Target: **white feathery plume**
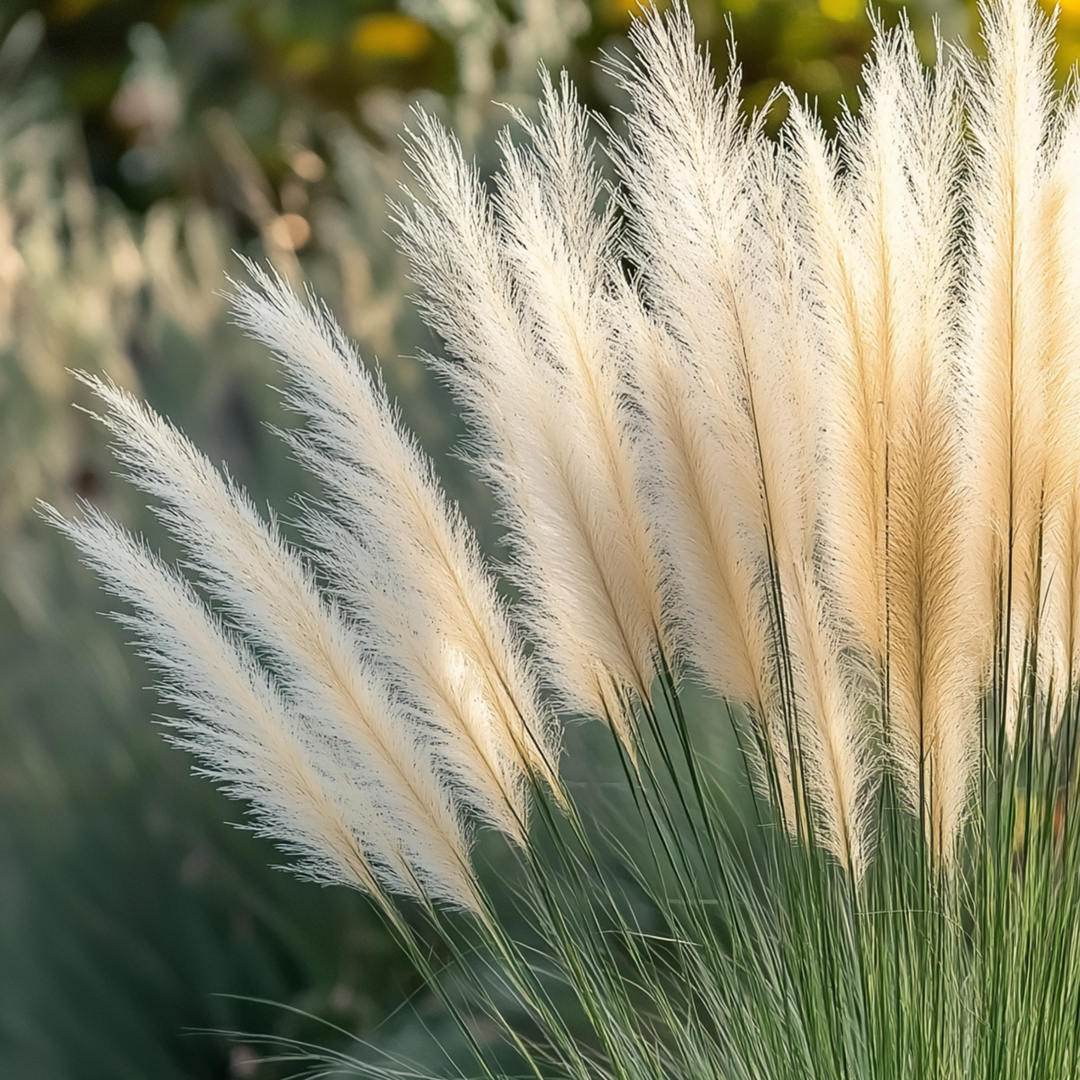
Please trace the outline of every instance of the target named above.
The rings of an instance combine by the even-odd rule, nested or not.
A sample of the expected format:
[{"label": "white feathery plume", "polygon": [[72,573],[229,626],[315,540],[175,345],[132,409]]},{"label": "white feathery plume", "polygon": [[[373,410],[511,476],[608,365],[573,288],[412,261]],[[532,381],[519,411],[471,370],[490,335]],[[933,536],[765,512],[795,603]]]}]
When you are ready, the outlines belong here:
[{"label": "white feathery plume", "polygon": [[750,515],[730,487],[731,463],[722,451],[723,444],[709,420],[707,396],[696,368],[670,334],[647,314],[638,296],[627,289],[620,310],[625,326],[619,339],[634,364],[635,399],[641,411],[642,472],[669,572],[668,635],[677,647],[678,658],[692,661],[712,690],[720,696],[749,706],[762,721],[775,709],[773,668],[768,658],[769,623],[756,586],[764,553],[740,527]]},{"label": "white feathery plume", "polygon": [[897,270],[909,285],[903,300],[911,303],[904,346],[896,350],[889,398],[887,583],[889,652],[889,751],[913,810],[922,816],[935,854],[950,860],[963,821],[979,751],[979,697],[986,659],[980,646],[982,614],[974,600],[989,566],[979,560],[978,531],[963,453],[958,391],[956,247],[962,213],[958,193],[962,145],[962,108],[957,67],[941,55],[933,71],[924,71],[911,30],[905,25],[883,39],[874,67],[888,75],[867,89],[876,101],[884,93],[897,95],[901,106],[901,126],[887,107],[885,116],[870,115],[866,123],[880,125],[880,138],[892,137],[901,149],[899,166],[908,183],[905,215],[906,245],[889,232],[903,258]]},{"label": "white feathery plume", "polygon": [[[545,72],[539,124],[514,114],[532,142],[528,150],[514,145],[506,132],[500,141],[503,152],[497,203],[506,243],[506,255],[539,358],[559,392],[563,452],[560,470],[577,474],[568,492],[589,524],[578,527],[591,548],[623,634],[640,675],[651,676],[656,640],[663,624],[658,565],[637,485],[636,448],[630,437],[622,399],[626,391],[613,336],[609,278],[618,268],[612,237],[612,208],[596,212],[602,184],[588,145],[588,118],[564,72],[557,90]],[[639,692],[647,691],[650,684],[640,677]]]},{"label": "white feathery plume", "polygon": [[828,434],[831,478],[828,508],[824,515],[832,536],[843,543],[844,559],[836,564],[838,584],[847,614],[878,665],[883,667],[887,650],[884,620],[884,445],[882,414],[884,395],[879,358],[871,356],[864,327],[866,298],[862,296],[852,236],[850,212],[842,192],[837,189],[838,160],[836,148],[828,143],[817,119],[797,102],[791,102],[786,134],[789,140],[789,157],[806,243],[813,254],[829,368],[828,381],[831,391]]},{"label": "white feathery plume", "polygon": [[[1041,357],[1046,398],[1046,457],[1043,496],[1042,573],[1037,666],[1042,683],[1054,689],[1058,707],[1078,674],[1077,619],[1080,603],[1077,587],[1080,552],[1078,488],[1080,473],[1080,331],[1075,315],[1075,284],[1080,278],[1080,188],[1075,180],[1080,173],[1080,103],[1075,85],[1063,110],[1060,141],[1055,144],[1040,192],[1035,242],[1040,246],[1036,261],[1042,272],[1038,283],[1045,338]],[[1060,706],[1052,714],[1060,718]]]},{"label": "white feathery plume", "polygon": [[747,508],[738,506],[730,481],[734,464],[719,450],[724,444],[710,423],[708,400],[697,371],[668,332],[646,314],[639,297],[627,289],[622,303],[623,347],[633,360],[636,397],[641,413],[642,483],[650,499],[667,566],[668,604],[666,638],[674,644],[677,660],[693,663],[708,687],[720,697],[748,707],[775,764],[775,776],[770,777],[765,760],[751,758],[756,768],[755,779],[762,796],[778,795],[785,823],[796,822],[787,738],[780,715],[775,664],[770,654],[771,628],[759,584],[764,555],[760,540],[746,535]]},{"label": "white feathery plume", "polygon": [[959,91],[955,67],[941,60],[931,76],[924,72],[911,31],[904,23],[893,32],[878,31],[873,62],[866,68],[860,116],[843,123],[838,148],[827,145],[816,121],[800,106],[793,109],[795,171],[818,288],[814,299],[822,317],[829,380],[834,389],[826,431],[831,482],[823,517],[830,545],[845,555],[836,562],[841,595],[878,674],[889,756],[913,811],[922,815],[937,852],[947,859],[960,827],[978,745],[978,616],[971,605],[981,567],[973,542],[955,386],[957,376],[954,248],[958,241]]},{"label": "white feathery plume", "polygon": [[740,415],[737,386],[718,359],[738,351],[741,331],[729,300],[733,267],[724,267],[720,289],[705,287],[717,274],[704,250],[716,247],[708,214],[714,210],[729,250],[747,214],[750,149],[739,110],[737,77],[716,94],[705,62],[697,53],[688,14],[680,8],[666,25],[659,17],[634,23],[631,30],[639,58],[611,68],[633,101],[626,142],[611,136],[609,148],[620,175],[640,298],[630,289],[621,290],[623,337],[647,450],[641,455],[645,485],[652,495],[654,524],[668,564],[669,614],[679,651],[697,665],[714,691],[749,705],[766,725],[778,707],[775,671],[769,652],[771,630],[757,585],[768,555],[758,528],[760,491],[755,449]]},{"label": "white feathery plume", "polygon": [[[633,99],[634,109],[628,118],[629,133],[625,144],[613,137],[611,151],[620,175],[631,238],[630,258],[637,267],[645,306],[671,339],[663,361],[674,379],[678,368],[686,369],[674,396],[685,399],[711,431],[700,448],[714,447],[723,457],[715,471],[727,490],[709,492],[711,501],[724,501],[739,520],[734,532],[756,532],[761,483],[753,437],[745,422],[744,369],[739,365],[746,334],[734,293],[740,238],[749,210],[750,141],[739,111],[737,72],[717,95],[706,62],[697,54],[688,15],[681,9],[671,16],[669,27],[658,17],[631,28],[640,59],[613,70]],[[751,562],[765,556],[759,541],[756,549],[741,554]],[[643,410],[652,407],[646,395],[639,393]],[[666,531],[667,523],[657,522],[657,532]]]},{"label": "white feathery plume", "polygon": [[820,841],[860,877],[868,862],[871,798],[875,773],[858,669],[852,665],[852,629],[846,618],[836,611],[836,569],[843,551],[822,523],[828,511],[827,492],[836,481],[821,436],[836,405],[835,391],[822,358],[821,329],[806,301],[813,291],[797,218],[791,211],[797,204],[783,150],[762,144],[754,159],[756,206],[752,228],[748,233],[743,275],[750,282],[757,315],[747,351],[749,376],[755,386],[756,416],[768,525],[781,591],[781,640],[791,659],[803,785],[817,813],[816,826]]},{"label": "white feathery plume", "polygon": [[559,93],[548,82],[543,105],[544,129],[531,128],[538,141],[530,153],[503,144],[506,161],[497,217],[473,170],[464,163],[459,146],[429,118],[421,116],[411,148],[415,174],[429,199],[396,212],[431,321],[460,362],[443,365],[479,433],[478,463],[497,487],[515,544],[515,576],[529,602],[532,631],[544,674],[566,708],[609,717],[625,738],[629,735],[620,702],[624,689],[647,698],[652,684],[661,615],[656,563],[633,481],[633,459],[619,400],[619,373],[609,349],[604,288],[611,258],[605,218],[592,219],[600,181],[588,162],[583,115],[565,84]]},{"label": "white feathery plume", "polygon": [[[620,175],[641,299],[632,288],[621,289],[623,340],[641,423],[643,483],[651,498],[655,531],[665,552],[669,630],[680,654],[695,664],[713,691],[751,707],[775,763],[786,822],[796,821],[788,767],[788,741],[782,725],[771,621],[759,587],[768,554],[759,527],[760,489],[754,445],[748,441],[729,374],[706,360],[737,350],[739,330],[723,288],[711,294],[701,286],[710,276],[700,253],[709,240],[710,222],[702,220],[702,202],[717,207],[728,244],[748,212],[749,147],[738,107],[738,82],[726,83],[719,102],[695,45],[688,17],[680,8],[667,26],[657,17],[631,27],[639,59],[611,68],[634,103],[625,144],[612,135],[608,146]],[[709,171],[692,154],[722,165]],[[696,188],[716,184],[702,200]]]},{"label": "white feathery plume", "polygon": [[896,39],[878,36],[878,63],[864,70],[867,86],[859,119],[846,119],[839,144],[828,142],[817,117],[804,105],[792,99],[788,129],[793,169],[807,243],[817,279],[814,301],[819,305],[833,397],[827,430],[829,468],[833,475],[825,522],[835,543],[843,542],[845,558],[837,565],[841,595],[876,667],[883,670],[888,658],[886,591],[889,433],[896,409],[899,356],[912,348],[911,312],[918,309],[918,299],[907,271],[916,261],[910,230],[911,202],[902,160],[903,82],[894,52]]},{"label": "white feathery plume", "polygon": [[826,493],[835,481],[821,436],[835,405],[834,389],[825,377],[819,327],[807,308],[811,285],[792,205],[796,204],[782,151],[764,147],[755,158],[758,205],[744,273],[753,282],[762,314],[760,329],[747,353],[757,391],[762,471],[766,478],[770,528],[784,604],[782,630],[791,657],[803,777],[809,797],[817,808],[818,839],[860,877],[868,863],[871,797],[876,778],[858,668],[852,666],[852,632],[848,620],[836,611],[836,569],[842,550],[822,525],[829,508]]},{"label": "white feathery plume", "polygon": [[[170,721],[177,743],[200,757],[204,773],[224,784],[229,795],[251,801],[259,832],[275,838],[301,858],[297,870],[317,881],[348,883],[378,894],[383,888],[416,896],[417,884],[405,851],[362,781],[363,773],[347,775],[331,738],[295,709],[256,661],[249,648],[214,616],[182,577],[100,512],[88,507],[84,517],[70,522],[50,509],[46,517],[70,536],[113,591],[133,605],[135,614],[116,617],[139,635],[144,655],[163,676],[162,696],[183,709],[187,717]],[[469,903],[471,887],[460,880],[443,896],[462,906]]]},{"label": "white feathery plume", "polygon": [[207,586],[255,648],[265,653],[290,705],[337,748],[345,774],[367,789],[367,796],[407,860],[419,888],[458,905],[476,908],[461,817],[422,727],[364,655],[362,646],[341,613],[321,599],[309,572],[272,526],[263,522],[248,499],[217,472],[181,434],[123,390],[95,378],[83,377],[111,409],[102,420],[119,440],[118,457],[129,467],[132,481],[165,503],[158,515],[182,543]]},{"label": "white feathery plume", "polygon": [[455,790],[493,824],[523,842],[527,813],[526,768],[543,778],[556,790],[557,734],[538,700],[537,690],[490,575],[483,568],[475,539],[458,511],[448,505],[418,444],[402,430],[382,387],[364,370],[354,349],[323,307],[302,304],[286,285],[249,264],[257,288],[235,285],[234,310],[241,325],[275,352],[292,382],[286,403],[308,416],[304,433],[290,438],[302,462],[324,482],[330,497],[325,513],[308,513],[307,532],[321,551],[337,594],[367,626],[367,650],[382,664],[391,663],[395,678],[431,726],[442,759],[455,779]]},{"label": "white feathery plume", "polygon": [[885,567],[888,649],[888,746],[912,810],[923,817],[935,853],[948,860],[961,825],[978,750],[978,701],[983,659],[977,640],[984,628],[974,598],[989,567],[981,561],[962,449],[956,382],[958,374],[955,252],[961,215],[958,195],[961,147],[961,105],[956,67],[943,56],[931,73],[924,71],[912,32],[906,25],[881,37],[868,77],[862,118],[847,135],[869,147],[866,171],[857,175],[863,187],[877,184],[875,167],[891,169],[903,181],[874,210],[873,225],[891,262],[893,306],[900,333],[893,332],[885,377],[886,501]]},{"label": "white feathery plume", "polygon": [[[683,634],[688,654],[723,694],[733,674],[741,675],[740,698],[750,704],[765,725],[790,828],[798,823],[796,800],[815,804],[822,838],[841,861],[861,867],[866,822],[862,794],[869,776],[859,708],[843,669],[841,636],[824,621],[815,535],[817,415],[812,387],[816,356],[803,311],[798,259],[784,209],[783,177],[755,119],[748,128],[741,114],[737,68],[718,92],[687,15],[683,10],[633,28],[639,59],[617,71],[634,103],[626,142],[615,146],[634,240],[630,256],[639,267],[647,305],[667,330],[640,329],[628,349],[636,358],[639,406],[651,438],[649,487],[660,494],[656,529],[668,536],[669,573],[678,597],[674,605],[696,615],[711,599],[715,609]],[[790,776],[790,749],[796,750],[801,777]]]},{"label": "white feathery plume", "polygon": [[983,32],[987,53],[985,63],[967,62],[972,139],[970,201],[973,271],[967,285],[967,365],[972,397],[970,436],[976,499],[985,516],[986,576],[993,592],[985,601],[987,626],[999,626],[998,652],[1003,691],[1008,702],[1007,731],[1012,739],[1017,721],[1020,670],[1039,615],[1042,571],[1038,558],[1047,482],[1047,330],[1060,323],[1045,306],[1047,296],[1044,260],[1055,224],[1045,198],[1048,166],[1052,156],[1052,24],[1036,7],[1021,0],[1002,0],[984,7]]}]

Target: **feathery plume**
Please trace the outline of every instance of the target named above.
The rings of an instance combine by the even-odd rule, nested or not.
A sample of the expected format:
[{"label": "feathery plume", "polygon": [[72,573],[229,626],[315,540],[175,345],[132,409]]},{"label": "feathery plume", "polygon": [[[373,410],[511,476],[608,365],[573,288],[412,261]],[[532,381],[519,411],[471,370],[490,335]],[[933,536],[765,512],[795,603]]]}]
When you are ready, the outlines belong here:
[{"label": "feathery plume", "polygon": [[1042,586],[1041,545],[1047,482],[1047,331],[1059,322],[1046,308],[1046,268],[1043,263],[1055,224],[1053,205],[1046,202],[1048,165],[1054,153],[1052,115],[1052,24],[1038,9],[1019,0],[1005,0],[984,10],[985,65],[967,61],[972,137],[970,200],[973,269],[967,287],[967,364],[972,406],[969,436],[977,501],[985,517],[986,579],[992,591],[985,601],[987,626],[998,626],[996,690],[1010,705],[1005,724],[1010,738],[1014,738],[1021,693],[1021,670],[1039,614]]},{"label": "feathery plume", "polygon": [[264,651],[287,698],[309,724],[318,726],[339,749],[344,770],[367,794],[404,852],[419,887],[462,906],[473,907],[466,840],[459,812],[440,774],[439,763],[416,720],[363,655],[363,648],[341,612],[322,600],[301,560],[288,548],[273,525],[264,524],[249,501],[178,432],[127,393],[99,379],[83,377],[111,410],[101,419],[120,442],[117,453],[136,485],[165,503],[158,515],[186,549],[210,592],[256,649]]},{"label": "feathery plume", "polygon": [[[972,600],[988,567],[980,563],[962,446],[957,393],[957,277],[954,258],[962,212],[957,193],[961,151],[960,96],[956,66],[942,56],[932,71],[924,71],[909,29],[883,35],[868,73],[862,120],[849,136],[866,144],[890,145],[897,158],[886,166],[907,182],[893,193],[890,211],[879,219],[898,282],[893,286],[903,317],[890,360],[886,401],[886,535],[885,539],[888,653],[887,744],[913,811],[922,817],[936,853],[948,859],[962,822],[978,747],[978,699],[984,659],[978,649],[979,614]],[[862,184],[876,183],[869,168]]]},{"label": "feathery plume", "polygon": [[[795,109],[795,176],[804,203],[830,380],[835,390],[826,430],[830,468],[836,469],[823,519],[830,544],[845,556],[833,562],[851,618],[877,674],[886,748],[912,810],[922,817],[939,853],[948,855],[960,827],[978,742],[978,683],[980,672],[972,598],[980,570],[973,545],[956,389],[957,326],[955,252],[959,234],[960,99],[956,67],[941,59],[931,75],[923,71],[912,34],[904,24],[891,34],[879,30],[873,61],[867,66],[860,116],[843,122],[838,148],[830,147],[805,109]],[[836,167],[837,156],[845,163],[842,181]]]},{"label": "feathery plume", "polygon": [[1046,335],[1041,346],[1040,364],[1046,395],[1046,457],[1042,496],[1042,559],[1038,672],[1043,685],[1054,688],[1058,707],[1077,676],[1076,616],[1080,599],[1076,593],[1078,548],[1077,481],[1080,469],[1080,359],[1080,331],[1073,313],[1075,284],[1080,274],[1080,194],[1075,179],[1080,169],[1080,103],[1074,86],[1069,100],[1061,106],[1060,138],[1054,142],[1039,196],[1035,239],[1040,277],[1036,280],[1040,321]]},{"label": "feathery plume", "polygon": [[[67,521],[51,510],[46,517],[70,536],[111,589],[133,605],[135,614],[116,617],[139,635],[144,655],[163,677],[162,696],[185,711],[186,717],[170,721],[177,743],[202,759],[206,775],[225,784],[229,795],[251,801],[260,833],[276,838],[301,857],[298,869],[316,881],[348,883],[378,894],[384,887],[407,894],[417,894],[416,878],[403,847],[356,777],[347,775],[330,739],[292,706],[240,639],[213,616],[185,579],[165,565],[143,545],[92,507],[81,520]],[[467,889],[451,899],[459,904]]]},{"label": "feathery plume", "polygon": [[747,126],[739,102],[739,73],[735,66],[718,92],[685,12],[677,10],[666,27],[660,19],[634,27],[638,61],[615,69],[634,102],[626,142],[616,142],[615,159],[624,183],[626,208],[644,300],[664,329],[649,330],[644,315],[623,320],[641,328],[629,346],[651,445],[649,487],[660,493],[655,530],[668,538],[669,576],[686,619],[686,651],[720,692],[733,675],[741,675],[740,695],[763,723],[789,828],[797,828],[801,788],[816,805],[827,844],[843,862],[862,857],[866,818],[858,806],[868,775],[856,701],[842,667],[840,636],[822,622],[813,484],[818,420],[810,403],[815,354],[801,306],[798,258],[783,212],[784,178],[755,118]]},{"label": "feathery plume", "polygon": [[306,531],[319,550],[338,596],[365,626],[368,652],[393,669],[395,680],[418,705],[439,741],[439,751],[455,779],[455,789],[496,826],[523,842],[527,810],[526,773],[529,769],[556,789],[557,740],[492,579],[484,570],[474,538],[458,512],[449,506],[415,440],[402,431],[382,387],[361,366],[357,354],[324,308],[303,305],[285,284],[249,264],[257,289],[235,284],[234,309],[241,325],[276,352],[292,383],[286,402],[309,418],[305,431],[290,439],[302,462],[325,482],[330,500],[326,510],[307,515]]},{"label": "feathery plume", "polygon": [[493,205],[455,142],[430,118],[421,116],[410,147],[416,176],[428,199],[396,210],[404,247],[413,259],[414,275],[426,292],[425,308],[459,362],[442,366],[479,432],[477,462],[499,492],[515,546],[514,576],[529,601],[530,626],[544,675],[566,708],[609,717],[627,740],[629,719],[619,705],[622,688],[649,697],[662,618],[657,562],[634,481],[633,454],[620,401],[620,372],[612,355],[605,292],[610,260],[609,223],[593,218],[600,180],[588,160],[584,116],[565,81],[559,91],[546,82],[542,128],[526,124],[536,143],[528,152],[503,139],[505,167]]},{"label": "feathery plume", "polygon": [[[822,334],[830,359],[829,465],[833,482],[825,521],[833,523],[833,535],[843,540],[844,559],[836,564],[839,585],[849,617],[878,666],[883,666],[887,652],[884,613],[884,465],[885,455],[881,413],[885,395],[880,355],[872,355],[864,327],[866,299],[860,293],[849,212],[835,179],[839,171],[836,148],[828,144],[817,119],[797,102],[791,102],[789,124],[790,162],[805,240],[813,253],[822,307]],[[878,317],[879,328],[890,324],[889,297]]]}]

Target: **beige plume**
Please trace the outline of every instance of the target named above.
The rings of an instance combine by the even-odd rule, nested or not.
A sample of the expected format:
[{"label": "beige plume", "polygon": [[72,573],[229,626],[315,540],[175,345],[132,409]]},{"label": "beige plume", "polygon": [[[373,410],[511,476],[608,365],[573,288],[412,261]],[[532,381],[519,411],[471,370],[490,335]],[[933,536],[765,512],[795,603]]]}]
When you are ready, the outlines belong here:
[{"label": "beige plume", "polygon": [[241,324],[276,352],[293,384],[287,403],[308,416],[307,427],[291,440],[302,461],[325,482],[331,499],[324,511],[308,514],[307,530],[331,573],[336,592],[365,625],[368,651],[391,667],[439,736],[441,753],[455,779],[455,789],[499,828],[523,842],[529,802],[524,785],[527,769],[556,789],[557,737],[490,575],[484,570],[473,534],[436,485],[431,466],[413,439],[404,434],[381,387],[364,371],[351,345],[323,309],[302,304],[286,285],[249,266],[259,291],[238,284],[233,301]]},{"label": "beige plume", "polygon": [[460,814],[440,776],[438,763],[415,721],[364,657],[362,647],[340,612],[321,600],[309,572],[272,527],[262,522],[249,501],[180,434],[127,393],[99,380],[86,379],[111,410],[102,420],[119,440],[118,454],[139,487],[164,501],[161,518],[185,545],[195,568],[250,642],[266,652],[287,698],[302,716],[339,747],[341,769],[363,786],[406,857],[418,884],[435,895],[472,907],[467,846]]},{"label": "beige plume", "polygon": [[656,529],[665,539],[683,647],[713,687],[750,705],[763,725],[789,828],[813,812],[816,831],[841,860],[861,872],[867,821],[861,807],[870,775],[858,700],[845,668],[839,623],[825,619],[817,582],[824,565],[817,539],[818,434],[822,415],[814,405],[817,355],[803,302],[799,253],[789,219],[784,171],[763,138],[759,119],[742,119],[737,69],[717,91],[684,11],[634,28],[639,60],[617,71],[635,106],[625,142],[617,142],[615,156],[626,190],[626,207],[646,305],[660,325],[650,328],[645,314],[623,316],[636,330],[627,349],[636,359],[634,377],[650,443],[648,484],[656,494]]},{"label": "beige plume", "polygon": [[525,150],[503,140],[504,170],[494,207],[460,156],[460,149],[431,121],[422,117],[414,151],[417,176],[429,201],[398,212],[404,242],[450,348],[463,362],[444,366],[480,431],[479,463],[501,493],[515,548],[515,577],[530,601],[531,625],[545,676],[567,708],[608,716],[627,737],[621,687],[648,698],[655,672],[655,652],[662,622],[658,563],[635,483],[634,451],[625,422],[605,294],[611,259],[608,222],[593,213],[601,182],[589,162],[584,115],[565,80],[559,89],[547,82],[540,126],[525,125],[534,145]]},{"label": "beige plume", "polygon": [[1007,727],[1011,738],[1016,725],[1022,665],[1039,616],[1042,573],[1039,556],[1044,519],[1048,458],[1046,352],[1053,321],[1047,322],[1045,258],[1055,217],[1046,187],[1052,102],[1052,30],[1049,22],[1035,7],[1017,0],[1004,0],[985,9],[983,35],[988,49],[985,64],[968,63],[968,79],[974,147],[970,199],[974,265],[967,291],[967,361],[973,408],[968,439],[974,467],[975,497],[985,520],[987,583],[993,590],[986,602],[986,625],[999,627],[997,690],[1008,702]]},{"label": "beige plume", "polygon": [[[177,743],[199,756],[209,776],[225,784],[229,795],[250,800],[261,831],[300,856],[298,870],[316,880],[344,882],[380,894],[384,888],[418,896],[418,879],[404,847],[362,782],[362,774],[347,775],[329,734],[297,711],[257,663],[248,648],[209,612],[187,582],[101,513],[88,509],[83,519],[69,522],[52,513],[49,517],[74,540],[112,589],[134,606],[135,614],[119,618],[138,633],[146,656],[164,678],[163,695],[184,710],[187,717],[171,721]],[[473,906],[472,885],[461,873],[444,883],[443,898],[462,906]]]}]

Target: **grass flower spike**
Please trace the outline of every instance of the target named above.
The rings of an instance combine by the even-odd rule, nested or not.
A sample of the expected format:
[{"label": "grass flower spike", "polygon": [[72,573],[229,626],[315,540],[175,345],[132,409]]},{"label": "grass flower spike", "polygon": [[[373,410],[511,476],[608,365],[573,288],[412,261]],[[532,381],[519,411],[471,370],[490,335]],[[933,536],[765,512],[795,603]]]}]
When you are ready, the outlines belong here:
[{"label": "grass flower spike", "polygon": [[[718,84],[683,6],[633,23],[633,56],[608,60],[630,103],[618,130],[603,127],[611,183],[594,161],[591,120],[565,75],[543,80],[537,115],[511,111],[497,174],[484,178],[438,121],[420,111],[405,139],[414,177],[392,210],[428,322],[447,347],[435,364],[472,423],[471,461],[497,494],[512,556],[501,584],[393,406],[326,309],[252,264],[231,297],[237,322],[275,354],[303,428],[285,437],[324,493],[302,509],[300,550],[172,426],[111,383],[91,379],[122,461],[187,554],[181,572],[90,506],[73,522],[47,511],[119,596],[179,718],[173,734],[296,858],[300,873],[369,891],[461,1030],[467,1056],[447,1061],[455,1075],[609,1078],[1024,1078],[1080,1075],[1080,330],[1080,107],[1075,86],[1054,90],[1052,22],[1027,0],[983,4],[985,58],[943,44],[927,69],[908,24],[878,29],[858,108],[829,136],[809,106],[793,99],[777,139],[743,106],[736,62]],[[357,1063],[358,1075],[398,1075],[399,1060]],[[439,935],[450,970],[432,965],[429,934]]]}]

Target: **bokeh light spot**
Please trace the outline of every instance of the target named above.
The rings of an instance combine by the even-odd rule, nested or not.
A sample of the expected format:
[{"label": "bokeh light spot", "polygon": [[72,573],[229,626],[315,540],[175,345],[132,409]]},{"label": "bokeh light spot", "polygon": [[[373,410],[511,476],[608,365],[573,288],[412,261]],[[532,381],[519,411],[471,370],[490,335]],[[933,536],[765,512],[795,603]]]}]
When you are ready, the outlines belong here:
[{"label": "bokeh light spot", "polygon": [[311,235],[311,229],[307,220],[302,216],[296,213],[285,213],[276,218],[269,226],[270,237],[280,247],[286,250],[299,250],[306,245]]}]

